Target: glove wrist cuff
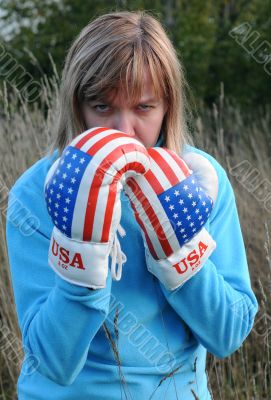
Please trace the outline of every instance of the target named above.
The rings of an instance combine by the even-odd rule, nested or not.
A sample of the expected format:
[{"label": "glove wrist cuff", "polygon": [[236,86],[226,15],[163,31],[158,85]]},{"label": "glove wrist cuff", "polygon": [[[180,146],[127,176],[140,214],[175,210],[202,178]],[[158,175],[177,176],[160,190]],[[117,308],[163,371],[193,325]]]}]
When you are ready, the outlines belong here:
[{"label": "glove wrist cuff", "polygon": [[153,274],[163,283],[168,290],[173,290],[179,287],[183,284],[200,270],[213,251],[216,247],[216,243],[205,228],[204,228],[188,242],[177,251],[167,258],[160,260],[155,260],[152,256],[144,240],[147,268]]},{"label": "glove wrist cuff", "polygon": [[96,289],[105,287],[108,270],[108,258],[112,244],[111,242],[103,243],[86,242],[69,238],[54,227],[52,232],[49,251],[49,264],[55,272],[68,282]]}]

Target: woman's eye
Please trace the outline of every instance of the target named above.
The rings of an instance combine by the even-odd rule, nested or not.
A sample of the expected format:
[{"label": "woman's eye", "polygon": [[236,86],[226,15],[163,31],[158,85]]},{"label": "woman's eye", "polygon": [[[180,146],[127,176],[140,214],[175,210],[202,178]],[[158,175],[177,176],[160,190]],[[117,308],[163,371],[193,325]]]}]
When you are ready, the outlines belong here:
[{"label": "woman's eye", "polygon": [[108,105],[104,104],[98,104],[94,106],[95,111],[100,112],[106,112],[110,110],[110,107]]},{"label": "woman's eye", "polygon": [[144,111],[148,110],[152,108],[152,106],[145,104],[140,104],[138,107],[139,109]]}]

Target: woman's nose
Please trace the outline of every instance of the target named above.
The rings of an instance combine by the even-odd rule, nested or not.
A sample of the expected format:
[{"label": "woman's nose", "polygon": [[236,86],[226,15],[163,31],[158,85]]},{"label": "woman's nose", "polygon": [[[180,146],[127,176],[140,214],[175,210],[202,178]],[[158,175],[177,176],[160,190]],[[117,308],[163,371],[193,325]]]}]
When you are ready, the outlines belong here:
[{"label": "woman's nose", "polygon": [[131,114],[127,112],[121,112],[117,114],[115,118],[115,126],[114,128],[123,132],[129,135],[130,136],[135,136],[134,122]]}]

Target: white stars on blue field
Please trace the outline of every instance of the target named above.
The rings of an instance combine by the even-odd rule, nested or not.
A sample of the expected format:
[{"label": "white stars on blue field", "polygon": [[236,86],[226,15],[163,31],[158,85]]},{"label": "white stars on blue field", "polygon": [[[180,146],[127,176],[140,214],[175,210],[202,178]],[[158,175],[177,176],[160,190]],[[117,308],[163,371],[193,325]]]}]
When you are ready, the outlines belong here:
[{"label": "white stars on blue field", "polygon": [[197,233],[201,230],[209,217],[213,206],[213,202],[211,198],[205,194],[204,190],[200,186],[197,181],[194,174],[193,174],[173,187],[158,195],[158,197],[168,217],[181,246],[188,241]]},{"label": "white stars on blue field", "polygon": [[73,218],[75,204],[78,193],[80,183],[84,174],[86,168],[92,158],[92,157],[76,148],[69,146],[63,153],[55,172],[47,184],[45,192],[45,196],[46,198],[48,211],[56,227],[68,236],[71,237],[72,218]]}]

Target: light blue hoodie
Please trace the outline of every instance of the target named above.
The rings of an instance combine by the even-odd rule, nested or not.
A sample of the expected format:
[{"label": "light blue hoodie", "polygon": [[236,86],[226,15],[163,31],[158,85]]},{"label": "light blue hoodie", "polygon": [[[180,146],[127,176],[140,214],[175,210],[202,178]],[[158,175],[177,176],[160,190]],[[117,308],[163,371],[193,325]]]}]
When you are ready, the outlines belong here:
[{"label": "light blue hoodie", "polygon": [[[109,400],[130,399],[136,400],[163,399],[207,400],[211,398],[207,385],[206,368],[206,350],[219,357],[225,357],[238,349],[251,330],[258,305],[251,288],[246,255],[233,191],[225,171],[219,163],[207,153],[187,145],[186,150],[194,151],[206,157],[216,169],[219,180],[218,198],[206,227],[218,246],[202,269],[180,288],[170,292],[153,276],[148,272],[145,262],[142,237],[127,198],[122,194],[122,211],[121,224],[127,232],[126,236],[120,239],[121,247],[127,258],[120,281],[113,281],[109,272],[106,289],[92,290],[63,281],[49,266],[47,262],[49,243],[53,225],[47,212],[43,191],[45,177],[57,154],[40,159],[18,179],[10,192],[7,219],[7,241],[13,287],[19,324],[26,356],[23,364],[18,382],[18,400]],[[113,348],[117,348],[121,368],[114,356]]]}]

